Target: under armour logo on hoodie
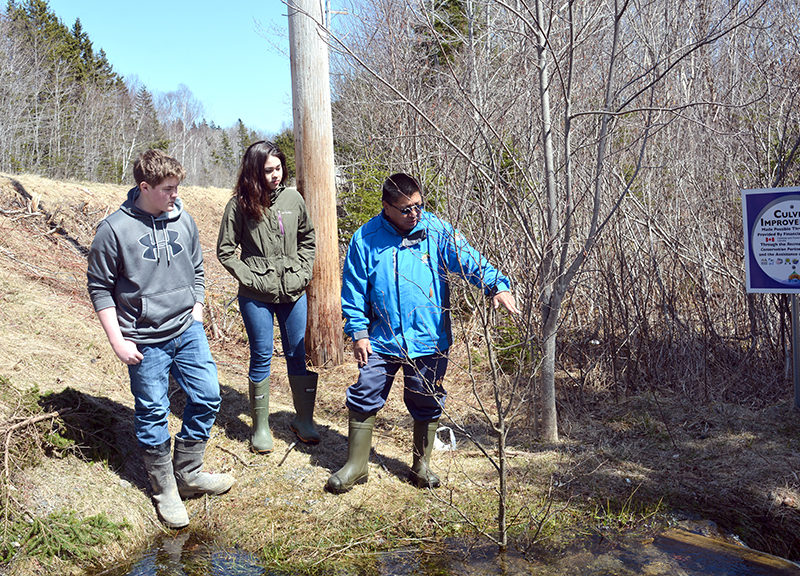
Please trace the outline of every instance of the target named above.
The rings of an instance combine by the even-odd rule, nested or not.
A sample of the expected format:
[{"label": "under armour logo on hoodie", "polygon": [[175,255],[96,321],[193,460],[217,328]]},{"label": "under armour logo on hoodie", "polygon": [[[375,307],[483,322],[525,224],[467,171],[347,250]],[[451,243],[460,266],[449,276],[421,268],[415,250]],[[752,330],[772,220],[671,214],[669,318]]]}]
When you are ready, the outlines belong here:
[{"label": "under armour logo on hoodie", "polygon": [[[139,238],[138,242],[146,248],[142,255],[143,259],[154,261],[158,261],[158,254],[159,246],[158,242],[154,242],[152,235],[147,234]],[[183,246],[178,241],[179,233],[173,230],[165,230],[168,239],[167,244],[167,251],[168,249],[173,257],[183,251]]]}]

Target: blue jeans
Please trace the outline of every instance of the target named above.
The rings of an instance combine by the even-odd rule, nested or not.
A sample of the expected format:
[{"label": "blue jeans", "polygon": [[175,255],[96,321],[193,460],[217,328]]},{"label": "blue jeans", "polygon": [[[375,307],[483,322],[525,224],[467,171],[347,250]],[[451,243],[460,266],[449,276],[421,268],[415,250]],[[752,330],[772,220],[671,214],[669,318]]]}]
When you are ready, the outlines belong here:
[{"label": "blue jeans", "polygon": [[441,415],[446,395],[442,383],[448,364],[448,359],[446,353],[431,355],[412,359],[381,355],[373,352],[369,357],[366,365],[360,368],[358,381],[346,389],[346,405],[351,410],[362,413],[373,413],[383,407],[389,394],[396,373],[402,366],[404,378],[404,402],[414,420],[423,421],[438,419]]},{"label": "blue jeans", "polygon": [[206,441],[220,407],[221,399],[216,365],[212,357],[202,322],[195,322],[180,335],[168,341],[153,345],[137,345],[144,358],[139,364],[128,366],[131,388],[135,401],[135,430],[137,439],[143,447],[157,446],[170,439],[167,421],[170,405],[168,394],[170,373],[186,394],[187,398],[182,420],[182,427],[177,436],[184,440]]},{"label": "blue jeans", "polygon": [[306,375],[306,357],[304,340],[307,320],[307,299],[305,293],[294,303],[267,303],[240,296],[238,300],[249,342],[250,352],[249,377],[253,382],[260,382],[270,375],[271,361],[273,353],[274,319],[277,318],[289,375]]}]

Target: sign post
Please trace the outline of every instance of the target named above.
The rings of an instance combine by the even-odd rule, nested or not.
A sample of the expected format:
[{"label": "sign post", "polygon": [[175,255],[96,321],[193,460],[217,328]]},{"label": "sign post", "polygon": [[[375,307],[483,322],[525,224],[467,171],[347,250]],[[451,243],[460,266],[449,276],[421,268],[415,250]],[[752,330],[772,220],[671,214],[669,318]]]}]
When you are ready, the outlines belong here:
[{"label": "sign post", "polygon": [[746,287],[747,293],[783,293],[791,295],[794,400],[796,410],[800,408],[800,322],[798,315],[797,295],[800,291],[800,186],[791,188],[745,189],[741,191],[744,229]]},{"label": "sign post", "polygon": [[792,312],[792,339],[793,361],[794,404],[796,409],[800,409],[800,372],[797,370],[800,365],[800,334],[798,316],[798,309],[797,294],[791,294]]}]

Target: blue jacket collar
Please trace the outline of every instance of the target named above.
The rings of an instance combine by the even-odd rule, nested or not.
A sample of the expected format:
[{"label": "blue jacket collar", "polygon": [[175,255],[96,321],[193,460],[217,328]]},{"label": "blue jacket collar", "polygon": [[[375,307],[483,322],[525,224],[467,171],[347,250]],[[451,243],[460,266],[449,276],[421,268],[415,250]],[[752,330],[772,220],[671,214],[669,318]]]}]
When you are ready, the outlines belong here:
[{"label": "blue jacket collar", "polygon": [[402,238],[402,244],[404,247],[411,246],[418,244],[427,238],[427,232],[426,227],[423,223],[424,217],[424,211],[421,215],[420,220],[414,228],[406,233],[403,232],[398,229],[385,214],[383,209],[380,214],[381,218],[381,221],[386,229]]}]

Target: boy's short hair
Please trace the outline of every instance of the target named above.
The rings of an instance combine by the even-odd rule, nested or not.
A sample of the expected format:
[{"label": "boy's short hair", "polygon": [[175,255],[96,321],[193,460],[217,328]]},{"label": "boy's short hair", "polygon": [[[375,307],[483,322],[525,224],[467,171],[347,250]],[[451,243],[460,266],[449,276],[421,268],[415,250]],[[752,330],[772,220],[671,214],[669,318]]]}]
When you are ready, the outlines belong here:
[{"label": "boy's short hair", "polygon": [[387,178],[382,187],[382,200],[393,203],[400,199],[401,196],[410,197],[417,192],[422,193],[420,186],[414,178],[404,173],[395,173]]},{"label": "boy's short hair", "polygon": [[180,183],[184,179],[186,175],[185,171],[180,162],[158,149],[150,149],[141,154],[134,162],[133,171],[135,182],[138,186],[142,182],[146,182],[152,186],[157,186],[167,178],[172,177],[177,177]]}]

